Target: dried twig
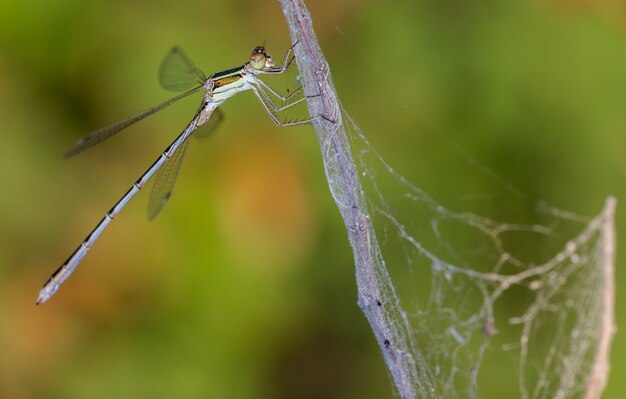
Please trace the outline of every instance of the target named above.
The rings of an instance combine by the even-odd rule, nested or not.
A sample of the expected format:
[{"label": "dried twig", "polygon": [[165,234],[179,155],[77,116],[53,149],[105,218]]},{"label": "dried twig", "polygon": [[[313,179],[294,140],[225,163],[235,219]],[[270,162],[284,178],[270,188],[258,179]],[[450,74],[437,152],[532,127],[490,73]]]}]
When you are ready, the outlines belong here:
[{"label": "dried twig", "polygon": [[[307,102],[310,114],[315,119],[314,124],[321,148],[325,170],[331,192],[347,227],[348,236],[354,252],[359,305],[365,314],[374,332],[398,392],[402,398],[437,397],[429,381],[418,381],[417,367],[424,367],[425,362],[414,359],[412,353],[421,353],[411,349],[410,327],[385,267],[366,205],[357,169],[352,156],[341,114],[339,102],[332,81],[328,65],[319,47],[312,25],[311,19],[303,0],[281,0],[282,8],[288,23],[293,42],[299,42],[295,49],[296,60],[301,74],[304,93],[309,97]],[[421,375],[428,374],[428,370],[420,370]]]},{"label": "dried twig", "polygon": [[616,201],[615,197],[608,197],[603,213],[603,226],[601,232],[603,236],[602,241],[602,266],[603,288],[601,301],[602,301],[601,331],[596,355],[591,366],[591,370],[587,380],[587,389],[584,396],[585,399],[596,399],[600,398],[606,386],[608,380],[610,369],[610,364],[609,357],[612,340],[616,330],[614,315],[615,299],[614,266],[616,242],[614,220]]}]

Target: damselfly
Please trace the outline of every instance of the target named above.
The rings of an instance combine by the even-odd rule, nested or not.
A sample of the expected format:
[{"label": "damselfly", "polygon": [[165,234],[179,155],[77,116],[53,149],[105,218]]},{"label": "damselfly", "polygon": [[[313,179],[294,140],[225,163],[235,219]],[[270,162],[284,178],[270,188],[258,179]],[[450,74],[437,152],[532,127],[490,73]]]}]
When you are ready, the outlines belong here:
[{"label": "damselfly", "polygon": [[[304,125],[312,121],[308,120],[285,123],[279,121],[275,114],[304,100],[304,96],[294,101],[290,99],[301,91],[301,87],[286,96],[282,96],[258,77],[263,74],[283,74],[293,61],[292,46],[287,52],[282,66],[278,68],[263,46],[254,48],[248,62],[241,66],[215,73],[207,78],[179,48],[173,48],[162,62],[159,75],[160,82],[165,89],[178,91],[187,90],[183,93],[127,119],[92,132],[76,142],[64,156],[69,157],[79,153],[101,142],[129,126],[191,94],[205,90],[202,103],[192,120],[183,131],[165,150],[152,165],[105,215],[102,219],[71,255],[51,276],[41,289],[36,304],[42,303],[48,300],[71,274],[106,227],[130,200],[152,177],[156,172],[156,178],[149,201],[148,215],[151,220],[160,212],[170,196],[184,155],[191,136],[206,136],[212,133],[223,119],[223,115],[217,107],[229,98],[242,91],[251,90],[256,96],[273,121],[280,126]],[[196,129],[203,125],[203,129],[196,132]],[[279,100],[279,106],[273,101]]]}]

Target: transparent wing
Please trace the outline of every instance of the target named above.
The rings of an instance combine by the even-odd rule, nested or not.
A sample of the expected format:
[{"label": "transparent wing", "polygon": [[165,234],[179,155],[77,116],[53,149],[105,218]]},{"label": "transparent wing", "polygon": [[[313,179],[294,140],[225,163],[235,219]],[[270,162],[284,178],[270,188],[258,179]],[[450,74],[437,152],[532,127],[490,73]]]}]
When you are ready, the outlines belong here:
[{"label": "transparent wing", "polygon": [[129,118],[97,130],[81,138],[64,154],[64,158],[71,157],[101,142],[129,126],[167,107],[177,101],[189,95],[198,91],[204,87],[200,86],[179,95]]},{"label": "transparent wing", "polygon": [[185,90],[191,87],[204,84],[207,79],[202,71],[195,67],[191,61],[180,48],[174,46],[162,61],[159,72],[159,81],[164,88],[168,90],[177,91]]},{"label": "transparent wing", "polygon": [[158,215],[165,205],[170,197],[177,177],[179,173],[185,153],[189,143],[188,139],[172,154],[170,158],[156,174],[155,181],[151,193],[148,205],[148,216],[149,220],[153,219]]},{"label": "transparent wing", "polygon": [[224,118],[223,112],[218,107],[213,112],[210,119],[203,125],[198,128],[194,133],[193,136],[199,139],[203,139],[209,137],[213,133],[214,133],[218,126],[220,125]]},{"label": "transparent wing", "polygon": [[[186,150],[189,144],[189,140],[187,140],[172,154],[170,158],[157,173],[155,177],[155,182],[152,189],[148,205],[148,216],[149,220],[154,219],[162,210],[171,196],[175,183],[177,177],[179,173]],[[193,132],[193,136],[200,138],[206,138],[214,132],[224,118],[222,111],[218,108],[213,111],[210,119],[202,126]],[[203,109],[202,105],[193,119],[198,118]]]}]

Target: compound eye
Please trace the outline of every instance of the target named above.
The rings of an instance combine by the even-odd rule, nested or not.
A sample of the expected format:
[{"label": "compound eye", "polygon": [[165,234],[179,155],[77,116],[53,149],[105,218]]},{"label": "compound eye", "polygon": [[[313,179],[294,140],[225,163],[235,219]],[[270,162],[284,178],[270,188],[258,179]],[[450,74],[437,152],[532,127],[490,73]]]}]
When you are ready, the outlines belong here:
[{"label": "compound eye", "polygon": [[266,65],[266,58],[267,58],[263,47],[256,47],[252,52],[250,59],[250,63],[252,67],[253,68],[257,70],[262,70]]}]

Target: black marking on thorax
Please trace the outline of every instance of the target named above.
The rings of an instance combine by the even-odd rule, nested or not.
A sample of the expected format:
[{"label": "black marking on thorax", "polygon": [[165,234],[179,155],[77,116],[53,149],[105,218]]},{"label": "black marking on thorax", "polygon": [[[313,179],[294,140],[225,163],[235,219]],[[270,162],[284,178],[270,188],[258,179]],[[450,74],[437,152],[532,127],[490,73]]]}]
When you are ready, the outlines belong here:
[{"label": "black marking on thorax", "polygon": [[210,76],[210,78],[215,80],[225,76],[234,74],[237,72],[242,72],[246,69],[244,64],[243,66],[237,67],[222,71],[214,73],[214,74]]}]

